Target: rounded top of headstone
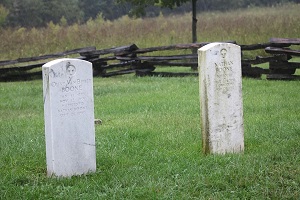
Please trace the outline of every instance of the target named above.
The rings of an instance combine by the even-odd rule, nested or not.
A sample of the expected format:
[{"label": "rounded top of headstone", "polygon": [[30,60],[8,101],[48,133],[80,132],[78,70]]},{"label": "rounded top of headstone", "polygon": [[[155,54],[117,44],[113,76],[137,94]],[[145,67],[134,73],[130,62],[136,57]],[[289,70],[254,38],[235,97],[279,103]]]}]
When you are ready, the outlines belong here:
[{"label": "rounded top of headstone", "polygon": [[60,63],[68,63],[69,61],[71,67],[74,64],[72,64],[73,62],[80,63],[87,63],[92,64],[91,62],[83,60],[72,58],[61,58],[59,59],[53,60],[49,62],[48,62],[41,67],[50,67],[56,65]]},{"label": "rounded top of headstone", "polygon": [[224,47],[229,48],[240,48],[240,46],[235,44],[229,43],[213,42],[214,43],[210,43],[200,48],[198,51],[206,51],[213,48],[226,48]]}]

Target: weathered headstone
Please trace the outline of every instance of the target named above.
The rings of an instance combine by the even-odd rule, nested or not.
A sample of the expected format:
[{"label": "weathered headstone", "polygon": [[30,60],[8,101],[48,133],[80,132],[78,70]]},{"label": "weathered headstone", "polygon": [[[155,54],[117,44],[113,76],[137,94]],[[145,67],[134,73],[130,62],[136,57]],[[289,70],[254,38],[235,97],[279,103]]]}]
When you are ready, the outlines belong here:
[{"label": "weathered headstone", "polygon": [[92,63],[77,59],[59,59],[47,63],[42,67],[43,73],[43,86],[44,106],[45,126],[46,148],[47,171],[49,176],[53,175],[57,176],[68,177],[74,175],[79,175],[96,171],[95,137],[94,116],[93,83],[92,70]]},{"label": "weathered headstone", "polygon": [[244,149],[244,138],[243,115],[242,92],[241,56],[240,46],[234,44],[224,43],[211,43],[198,50],[199,65],[200,89],[201,121],[202,141],[204,153],[209,153],[218,154],[242,152]]}]

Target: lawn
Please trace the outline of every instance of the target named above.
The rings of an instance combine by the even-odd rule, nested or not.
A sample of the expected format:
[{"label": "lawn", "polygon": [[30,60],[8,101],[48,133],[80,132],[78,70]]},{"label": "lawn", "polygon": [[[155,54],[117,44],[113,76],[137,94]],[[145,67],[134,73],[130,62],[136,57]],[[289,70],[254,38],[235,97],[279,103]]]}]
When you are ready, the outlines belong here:
[{"label": "lawn", "polygon": [[[44,126],[42,80],[23,82],[0,82],[0,199],[146,199],[300,199],[300,105],[299,81],[272,81],[243,78],[243,96],[245,139],[245,150],[243,154],[212,155],[203,155],[202,150],[200,119],[199,86],[198,77],[171,78],[155,77],[137,77],[132,74],[108,78],[94,78],[95,117],[102,120],[102,125],[96,125],[97,173],[69,178],[47,178]],[[14,28],[0,29],[0,60],[14,59],[40,55],[88,46],[95,46],[100,49],[122,46],[134,43],[141,48],[191,42],[191,14],[181,16],[172,16],[147,19],[130,19],[126,17],[113,21],[104,21],[100,19],[80,25],[76,24],[67,27],[51,24],[44,28]],[[222,13],[217,12],[199,13],[198,22],[198,42],[210,42],[234,40],[241,44],[265,43],[272,37],[299,38],[299,4],[289,4],[270,8],[252,8]],[[184,70],[191,72],[188,68],[178,68],[173,70]]]},{"label": "lawn", "polygon": [[60,179],[46,177],[46,167],[42,88],[42,80],[26,82],[0,83],[0,188],[1,199],[296,199],[300,198],[300,150],[299,146],[300,132],[299,81],[275,81],[243,79],[244,122],[245,128],[245,150],[244,154],[210,155],[205,156],[202,152],[200,124],[199,85],[197,77],[174,78],[148,77],[139,78],[132,75],[127,75],[111,78],[94,78],[95,117],[102,119],[102,125],[96,125],[97,172],[92,174]]}]

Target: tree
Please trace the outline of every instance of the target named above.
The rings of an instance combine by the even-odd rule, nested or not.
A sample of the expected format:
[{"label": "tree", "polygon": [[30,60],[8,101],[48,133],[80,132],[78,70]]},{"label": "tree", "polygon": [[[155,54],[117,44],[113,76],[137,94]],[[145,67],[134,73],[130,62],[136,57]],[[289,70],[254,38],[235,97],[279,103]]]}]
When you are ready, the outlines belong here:
[{"label": "tree", "polygon": [[79,2],[80,7],[84,14],[84,21],[86,21],[90,19],[90,18],[94,19],[100,14],[102,15],[105,20],[110,20],[115,19],[124,15],[127,14],[127,13],[129,9],[126,9],[126,3],[122,6],[118,5],[116,5],[115,0],[83,0]]},{"label": "tree", "polygon": [[52,21],[55,23],[59,23],[63,16],[66,19],[68,24],[72,24],[74,23],[81,22],[83,18],[84,13],[83,12],[79,6],[79,0],[44,0],[44,6],[43,13],[44,23],[46,22]]},{"label": "tree", "polygon": [[197,0],[117,0],[118,3],[125,3],[125,2],[129,3],[133,6],[131,11],[131,15],[140,16],[145,15],[145,11],[146,7],[153,6],[157,6],[169,8],[171,9],[177,6],[181,6],[183,4],[187,2],[192,2],[192,15],[193,13],[192,20],[192,43],[197,42],[197,36],[196,31],[197,27],[196,8],[196,4]]},{"label": "tree", "polygon": [[79,4],[81,8],[84,13],[84,21],[86,21],[90,19],[91,17],[92,19],[96,18],[100,11],[102,6],[103,6],[103,1],[95,0],[83,0],[85,1],[80,1]]},{"label": "tree", "polygon": [[78,22],[82,22],[81,21],[83,17],[83,13],[79,5],[79,0],[0,0],[0,4],[1,4],[10,11],[6,19],[5,25],[11,26],[34,27],[39,27],[44,26],[51,21],[55,23],[61,22],[61,20],[65,20],[66,23],[70,24]]},{"label": "tree", "polygon": [[42,9],[39,9],[43,6],[43,2],[42,2],[38,0],[13,0],[7,3],[7,4],[10,11],[8,16],[7,18],[9,25],[14,26],[22,26],[26,27],[31,26],[39,26],[42,22],[43,21],[42,16]]},{"label": "tree", "polygon": [[3,26],[9,13],[9,10],[4,7],[4,6],[0,4],[0,28]]}]

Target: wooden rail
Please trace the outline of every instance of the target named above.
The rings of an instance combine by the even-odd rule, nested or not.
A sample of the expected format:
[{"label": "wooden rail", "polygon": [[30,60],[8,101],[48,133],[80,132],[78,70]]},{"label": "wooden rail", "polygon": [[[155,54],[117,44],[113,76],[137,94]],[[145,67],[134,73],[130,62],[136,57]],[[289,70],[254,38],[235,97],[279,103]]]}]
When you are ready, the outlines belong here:
[{"label": "wooden rail", "polygon": [[[25,58],[21,58],[14,60],[8,60],[0,61],[0,81],[23,80],[29,80],[35,78],[41,78],[41,66],[48,60],[77,54],[77,58],[89,61],[93,63],[94,76],[106,77],[134,73],[139,76],[189,76],[187,75],[198,76],[197,72],[185,73],[155,72],[156,68],[162,66],[176,66],[197,68],[198,64],[197,60],[198,58],[197,54],[186,54],[162,56],[150,56],[145,54],[155,52],[170,51],[174,52],[178,50],[189,49],[191,50],[200,48],[207,44],[207,42],[201,43],[177,44],[173,45],[145,48],[138,48],[135,44],[119,47],[98,50],[94,47],[88,47],[62,52],[34,57]],[[300,56],[300,51],[290,47],[294,45],[300,45],[300,38],[294,38],[290,39],[284,38],[271,38],[269,42],[260,44],[240,45],[243,55],[246,51],[259,50],[264,50],[269,56],[257,56],[253,59],[249,59],[242,57],[242,70],[243,76],[258,78],[263,74],[267,74],[267,79],[271,79],[290,80],[299,79],[299,76],[295,75],[296,69],[300,69],[300,63],[288,61],[292,58]],[[269,63],[269,69],[264,69],[253,65]],[[237,43],[234,41],[225,41],[229,43]]]}]

